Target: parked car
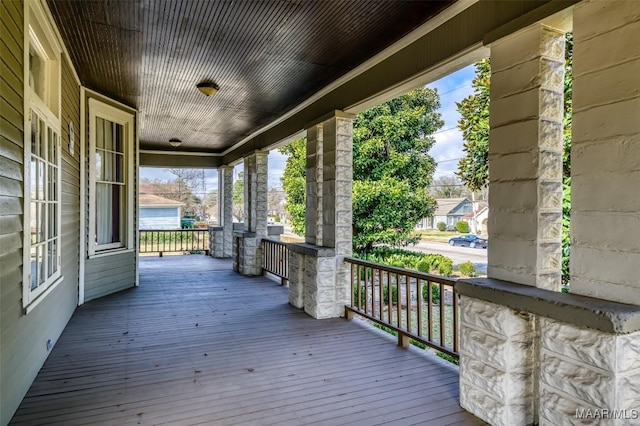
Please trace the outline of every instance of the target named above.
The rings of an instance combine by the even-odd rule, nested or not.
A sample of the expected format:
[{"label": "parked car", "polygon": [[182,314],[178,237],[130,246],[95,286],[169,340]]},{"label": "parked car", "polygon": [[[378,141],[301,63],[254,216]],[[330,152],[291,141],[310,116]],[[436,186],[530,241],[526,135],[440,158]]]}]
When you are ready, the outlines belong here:
[{"label": "parked car", "polygon": [[488,244],[488,240],[473,234],[466,234],[468,235],[463,235],[455,237],[449,239],[449,244],[452,246],[459,246],[475,248],[487,248]]}]

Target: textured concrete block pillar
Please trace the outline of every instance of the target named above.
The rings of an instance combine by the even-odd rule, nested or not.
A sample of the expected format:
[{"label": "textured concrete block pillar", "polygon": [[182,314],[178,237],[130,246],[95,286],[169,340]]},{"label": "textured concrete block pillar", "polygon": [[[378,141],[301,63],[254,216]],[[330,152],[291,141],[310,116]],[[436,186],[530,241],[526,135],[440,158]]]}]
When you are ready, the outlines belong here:
[{"label": "textured concrete block pillar", "polygon": [[564,33],[541,25],[535,25],[497,41],[491,47],[491,87],[489,157],[490,179],[489,204],[491,208],[488,227],[491,242],[488,253],[488,277],[559,291],[561,284],[562,173],[564,77]]},{"label": "textured concrete block pillar", "polygon": [[536,356],[534,342],[537,338],[534,315],[518,312],[506,307],[468,297],[460,297],[460,406],[493,425],[525,425],[533,423],[535,415],[535,367]]},{"label": "textured concrete block pillar", "polygon": [[305,233],[305,242],[318,245],[322,245],[322,211],[323,205],[322,201],[323,173],[323,129],[322,125],[316,125],[307,129],[306,164],[306,210]]},{"label": "textured concrete block pillar", "polygon": [[233,178],[233,168],[229,166],[223,166],[218,169],[218,183],[219,205],[219,223],[222,227],[221,235],[216,235],[216,255],[213,257],[222,257],[227,258],[232,256],[233,240],[233,209],[232,200]]},{"label": "textured concrete block pillar", "polygon": [[296,308],[304,308],[304,277],[305,271],[304,266],[304,254],[294,252],[289,250],[289,303]]},{"label": "textured concrete block pillar", "polygon": [[574,29],[572,165],[571,292],[604,299],[640,305],[640,283],[636,266],[640,263],[640,245],[638,241],[638,232],[640,221],[640,166],[640,20],[640,1],[616,1],[612,2],[581,2],[574,8]]},{"label": "textured concrete block pillar", "polygon": [[336,297],[337,286],[341,284],[336,281],[336,264],[337,260],[335,256],[323,257],[319,257],[311,255],[306,255],[304,263],[304,311],[316,319],[321,319],[337,317],[344,314],[344,304],[338,305]]},{"label": "textured concrete block pillar", "polygon": [[[621,425],[639,424],[640,420],[640,389],[638,385],[640,381],[640,332],[620,335],[585,328],[541,317],[540,322],[541,343],[540,368],[540,425],[578,424],[581,420],[586,424]],[[605,415],[601,414],[604,410],[608,411]]]},{"label": "textured concrete block pillar", "polygon": [[239,252],[238,260],[240,273],[244,275],[260,275],[262,271],[262,257],[261,240],[267,236],[268,232],[267,220],[268,206],[268,186],[267,152],[257,151],[244,158],[244,190],[245,232],[236,232],[236,238],[241,238],[237,245]]},{"label": "textured concrete block pillar", "polygon": [[337,255],[352,255],[352,213],[353,145],[352,135],[353,131],[353,118],[349,116],[341,116],[337,115],[323,123],[323,180],[322,195],[323,215],[322,246],[335,248]]}]

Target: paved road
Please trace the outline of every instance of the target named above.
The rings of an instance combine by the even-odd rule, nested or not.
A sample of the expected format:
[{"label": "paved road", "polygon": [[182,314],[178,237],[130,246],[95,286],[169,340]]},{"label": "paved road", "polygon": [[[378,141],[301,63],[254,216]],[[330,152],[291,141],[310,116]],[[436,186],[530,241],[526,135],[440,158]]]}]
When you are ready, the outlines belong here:
[{"label": "paved road", "polygon": [[474,263],[477,272],[482,273],[486,273],[487,265],[487,249],[473,249],[468,247],[450,246],[446,243],[434,242],[427,242],[423,241],[414,246],[409,246],[408,249],[425,253],[432,253],[441,254],[451,258],[455,265],[468,261]]}]

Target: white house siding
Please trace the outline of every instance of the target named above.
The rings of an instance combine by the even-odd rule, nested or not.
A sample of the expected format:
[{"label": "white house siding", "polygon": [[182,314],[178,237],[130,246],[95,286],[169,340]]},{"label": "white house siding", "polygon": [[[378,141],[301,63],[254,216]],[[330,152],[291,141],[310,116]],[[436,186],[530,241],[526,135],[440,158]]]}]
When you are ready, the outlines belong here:
[{"label": "white house siding", "polygon": [[140,213],[139,228],[140,230],[169,229],[180,229],[180,207],[174,207],[156,208],[148,207],[140,207]]}]

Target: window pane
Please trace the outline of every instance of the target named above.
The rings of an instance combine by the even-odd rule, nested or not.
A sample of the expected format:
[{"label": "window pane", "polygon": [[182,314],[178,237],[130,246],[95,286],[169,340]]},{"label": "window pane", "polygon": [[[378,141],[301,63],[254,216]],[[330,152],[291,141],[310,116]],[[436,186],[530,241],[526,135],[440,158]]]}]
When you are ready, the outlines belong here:
[{"label": "window pane", "polygon": [[39,120],[39,133],[38,142],[36,148],[36,153],[39,157],[44,158],[46,154],[45,155],[46,143],[46,128],[45,124],[43,120]]},{"label": "window pane", "polygon": [[52,267],[52,271],[51,275],[58,271],[58,266],[58,240],[57,238],[51,241],[51,249]]},{"label": "window pane", "polygon": [[45,163],[41,160],[37,160],[37,193],[36,198],[39,200],[45,200],[45,192],[44,188],[45,184]]},{"label": "window pane", "polygon": [[57,158],[58,154],[57,145],[57,134],[52,132],[50,136],[49,143],[49,149],[48,160],[50,163],[57,164]]},{"label": "window pane", "polygon": [[104,180],[104,176],[102,168],[103,168],[103,163],[102,159],[103,155],[103,152],[99,150],[96,150],[95,155],[96,180]]},{"label": "window pane", "polygon": [[31,201],[30,206],[30,243],[33,244],[37,243],[38,228],[37,211],[37,203]]},{"label": "window pane", "polygon": [[45,267],[44,250],[45,246],[41,245],[36,247],[37,253],[36,263],[37,275],[38,276],[37,280],[38,286],[45,282]]},{"label": "window pane", "polygon": [[37,288],[37,269],[38,271],[37,264],[37,249],[36,247],[32,247],[30,251],[30,270],[31,276],[30,289],[33,290]]},{"label": "window pane", "polygon": [[37,134],[37,126],[39,122],[38,119],[37,115],[32,110],[31,117],[31,153],[36,155],[37,139],[38,135]]},{"label": "window pane", "polygon": [[37,236],[37,242],[41,242],[45,240],[46,213],[46,204],[41,203],[37,203],[37,229],[38,227]]},{"label": "window pane", "polygon": [[30,195],[31,199],[36,199],[37,197],[37,161],[34,156],[31,156],[30,167]]},{"label": "window pane", "polygon": [[48,240],[57,236],[57,206],[54,202],[47,205],[49,209],[48,216],[48,224],[49,222],[48,231]]},{"label": "window pane", "polygon": [[97,183],[96,186],[96,239],[98,244],[107,244],[113,242],[113,235],[112,231],[113,225],[111,189],[109,184]]},{"label": "window pane", "polygon": [[46,138],[42,147],[42,157],[47,161],[52,162],[53,160],[53,154],[51,151],[53,144],[53,132],[51,128],[50,127],[46,127],[47,131],[46,132]]},{"label": "window pane", "polygon": [[49,168],[49,172],[48,176],[49,176],[48,182],[49,186],[48,191],[48,201],[57,201],[57,184],[58,178],[57,167],[50,165]]},{"label": "window pane", "polygon": [[104,146],[106,150],[112,150],[114,149],[113,145],[113,129],[114,123],[113,123],[109,121],[105,120],[104,133]]},{"label": "window pane", "polygon": [[96,144],[97,148],[104,148],[104,122],[105,120],[101,118],[97,118],[96,121]]},{"label": "window pane", "polygon": [[115,143],[114,150],[117,152],[122,153],[124,152],[123,147],[123,126],[119,124],[116,124],[115,139]]},{"label": "window pane", "polygon": [[125,157],[121,154],[115,154],[115,159],[116,161],[114,167],[115,181],[120,183],[124,183],[123,168],[123,157]]},{"label": "window pane", "polygon": [[44,100],[44,92],[45,78],[44,61],[39,55],[34,47],[30,44],[29,55],[29,85],[40,98]]},{"label": "window pane", "polygon": [[114,154],[110,152],[104,152],[103,162],[104,166],[103,173],[103,180],[106,181],[112,182],[113,180],[114,175],[113,170],[113,158]]}]

